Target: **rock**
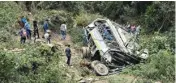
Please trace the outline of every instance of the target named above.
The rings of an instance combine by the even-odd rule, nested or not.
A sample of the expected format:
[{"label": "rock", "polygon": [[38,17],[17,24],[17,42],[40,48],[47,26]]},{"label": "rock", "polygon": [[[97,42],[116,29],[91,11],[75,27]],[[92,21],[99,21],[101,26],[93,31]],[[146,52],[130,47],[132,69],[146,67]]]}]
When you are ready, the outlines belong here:
[{"label": "rock", "polygon": [[45,42],[45,41],[41,39],[37,39],[34,41],[39,42]]},{"label": "rock", "polygon": [[71,75],[67,73],[66,76],[70,78],[71,78]]},{"label": "rock", "polygon": [[5,49],[4,47],[4,51],[7,51],[6,47]]},{"label": "rock", "polygon": [[92,78],[87,78],[87,82],[90,83],[91,83],[95,80]]},{"label": "rock", "polygon": [[81,81],[78,82],[80,83],[86,83],[86,81],[85,80],[81,80]]},{"label": "rock", "polygon": [[78,82],[81,83],[92,83],[94,80],[94,78],[87,78],[83,79],[80,81]]},{"label": "rock", "polygon": [[63,44],[59,42],[57,42],[56,45],[61,46],[63,46]]},{"label": "rock", "polygon": [[18,52],[23,51],[26,49],[22,49],[16,48],[10,51],[14,52]]},{"label": "rock", "polygon": [[101,80],[98,78],[93,79],[96,81]]},{"label": "rock", "polygon": [[61,66],[66,67],[64,64]]},{"label": "rock", "polygon": [[157,83],[163,83],[159,81],[156,81],[158,82],[154,82]]},{"label": "rock", "polygon": [[93,82],[94,83],[110,83],[106,80],[101,80]]},{"label": "rock", "polygon": [[50,47],[53,47],[55,45],[51,44],[46,44]]},{"label": "rock", "polygon": [[82,59],[84,60],[81,60],[79,64],[80,64],[81,67],[85,67],[90,65],[90,61],[89,63],[86,59]]},{"label": "rock", "polygon": [[78,77],[80,76],[76,77],[77,78],[74,80],[79,81],[83,80],[83,77]]}]

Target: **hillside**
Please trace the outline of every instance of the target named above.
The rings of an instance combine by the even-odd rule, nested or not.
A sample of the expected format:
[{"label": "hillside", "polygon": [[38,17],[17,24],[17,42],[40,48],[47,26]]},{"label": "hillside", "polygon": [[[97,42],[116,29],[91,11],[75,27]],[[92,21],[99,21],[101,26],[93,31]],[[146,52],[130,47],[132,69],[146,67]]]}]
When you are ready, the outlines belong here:
[{"label": "hillside", "polygon": [[[0,17],[1,15],[0,24],[1,29],[0,34],[0,62],[1,60],[0,67],[0,82],[3,83],[70,83],[77,83],[81,81],[89,81],[85,83],[157,83],[173,83],[175,79],[174,57],[175,47],[174,41],[175,9],[175,4],[172,2],[143,2],[139,1],[135,2],[131,1],[125,2],[62,2],[46,2],[42,1],[36,2],[31,1],[25,2],[21,1],[19,2],[0,2]],[[141,25],[142,29],[140,36],[140,46],[149,49],[149,58],[145,61],[139,64],[134,65],[128,67],[121,72],[117,74],[105,76],[99,76],[95,75],[93,71],[87,67],[80,65],[82,60],[81,54],[80,50],[83,45],[83,33],[84,33],[82,28],[86,26],[97,18],[107,18],[116,22],[122,25],[126,25],[127,21],[132,24]],[[20,44],[20,36],[17,34],[20,29],[20,27],[17,22],[21,16],[27,16],[30,11],[32,14],[30,18],[31,30],[33,30],[32,21],[34,19],[38,21],[40,37],[43,35],[43,24],[44,20],[49,19],[49,28],[51,31],[51,42],[53,46],[47,45],[42,38],[38,39],[34,44],[33,40],[34,38],[32,36],[32,40],[28,40],[24,45]],[[71,44],[72,55],[71,62],[72,66],[67,66],[65,62],[66,62],[66,57],[64,51],[67,44]],[[60,32],[59,28],[62,22],[66,22],[68,29],[67,36],[66,40],[61,40]]]}]

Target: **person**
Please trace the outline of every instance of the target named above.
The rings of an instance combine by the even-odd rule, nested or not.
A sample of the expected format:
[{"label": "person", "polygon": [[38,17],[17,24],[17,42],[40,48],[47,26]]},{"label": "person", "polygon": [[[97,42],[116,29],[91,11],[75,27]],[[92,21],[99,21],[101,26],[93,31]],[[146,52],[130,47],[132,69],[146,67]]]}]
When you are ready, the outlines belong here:
[{"label": "person", "polygon": [[44,37],[47,43],[50,44],[52,42],[50,41],[51,37],[50,32],[52,31],[49,30],[48,29],[44,35]]},{"label": "person", "polygon": [[43,26],[44,31],[44,35],[45,34],[49,27],[48,26],[48,21],[50,20],[46,19]]},{"label": "person", "polygon": [[103,34],[104,38],[108,40],[112,40],[112,36],[111,35],[108,31],[107,29],[109,28],[107,27],[105,28],[104,29]]},{"label": "person", "polygon": [[23,16],[21,16],[21,21],[23,24],[24,25],[27,21],[27,19]]},{"label": "person", "polygon": [[67,28],[65,22],[62,24],[61,25],[60,29],[61,33],[61,37],[62,35],[61,40],[65,40],[66,36],[66,32]]},{"label": "person", "polygon": [[38,26],[37,25],[37,21],[35,19],[33,22],[34,32],[34,36],[35,38],[37,34],[37,38],[41,38],[39,36]]},{"label": "person", "polygon": [[129,34],[130,30],[130,26],[131,27],[130,23],[127,22],[127,24],[126,28]]},{"label": "person", "polygon": [[70,46],[69,44],[65,50],[66,55],[67,59],[67,63],[66,61],[67,65],[71,66],[70,65],[71,55],[71,51]]},{"label": "person", "polygon": [[24,26],[27,32],[27,38],[30,39],[31,39],[31,34],[30,25],[27,21]]},{"label": "person", "polygon": [[136,28],[135,33],[137,36],[140,32],[140,26],[139,24]]},{"label": "person", "polygon": [[131,27],[131,32],[134,34],[136,30],[136,26],[133,24]]},{"label": "person", "polygon": [[26,40],[27,34],[26,30],[23,28],[22,27],[19,33],[21,37],[20,40],[21,44],[24,44]]},{"label": "person", "polygon": [[136,27],[135,36],[137,40],[138,41],[139,41],[139,37],[140,29],[140,25],[139,25]]},{"label": "person", "polygon": [[24,24],[20,21],[18,21],[18,23],[22,29],[24,26]]},{"label": "person", "polygon": [[87,30],[83,27],[84,32],[83,39],[83,45],[87,45],[88,41],[88,37],[87,39],[88,35],[88,34]]}]

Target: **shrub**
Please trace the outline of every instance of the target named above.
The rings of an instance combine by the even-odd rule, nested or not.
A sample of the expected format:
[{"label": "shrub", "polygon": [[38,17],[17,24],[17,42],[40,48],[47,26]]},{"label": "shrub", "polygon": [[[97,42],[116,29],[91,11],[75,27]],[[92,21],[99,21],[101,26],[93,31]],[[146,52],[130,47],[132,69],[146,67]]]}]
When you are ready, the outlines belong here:
[{"label": "shrub", "polygon": [[70,29],[70,32],[73,44],[74,43],[78,43],[76,44],[81,43],[82,43],[83,39],[83,29],[79,28],[74,28]]},{"label": "shrub", "polygon": [[135,75],[148,78],[148,79],[159,80],[165,83],[166,82],[174,82],[174,71],[175,73],[174,66],[174,53],[169,46],[170,46],[170,44],[168,38],[165,34],[156,34],[151,37],[143,37],[144,40],[142,40],[142,46],[148,48],[150,50],[149,53],[150,55],[148,59],[145,63],[143,63],[130,67],[128,67],[130,68],[125,70],[122,72],[127,73],[134,74]]},{"label": "shrub", "polygon": [[49,82],[60,83],[58,82],[64,83],[66,78],[65,75],[64,77],[66,71],[63,70],[66,70],[59,65],[60,64],[60,59],[61,51],[56,49],[54,50],[47,46],[43,46],[38,44],[36,44],[31,45],[27,45],[25,46],[25,50],[18,53],[14,52],[6,51],[1,50],[0,55],[0,68],[1,66],[0,73],[0,78],[1,82],[24,82],[31,83],[29,82],[45,83]]},{"label": "shrub", "polygon": [[70,32],[72,39],[73,43],[78,43],[76,44],[82,45],[83,41],[83,36],[84,35],[83,31],[84,33],[83,28],[84,27],[86,26],[94,20],[98,18],[102,18],[102,16],[98,14],[94,14],[86,13],[85,11],[81,11],[78,15],[75,16],[74,23],[72,24],[74,24],[72,28],[70,28],[69,32]]},{"label": "shrub", "polygon": [[75,18],[77,26],[86,26],[94,20],[98,18],[102,18],[102,16],[98,14],[91,14],[83,11],[78,14],[80,15],[76,15]]},{"label": "shrub", "polygon": [[14,67],[15,63],[13,60],[13,58],[9,57],[15,55],[11,53],[7,53],[1,50],[0,53],[0,68],[1,66],[0,71],[0,82],[9,82],[11,78],[12,80],[15,74],[15,65]]}]

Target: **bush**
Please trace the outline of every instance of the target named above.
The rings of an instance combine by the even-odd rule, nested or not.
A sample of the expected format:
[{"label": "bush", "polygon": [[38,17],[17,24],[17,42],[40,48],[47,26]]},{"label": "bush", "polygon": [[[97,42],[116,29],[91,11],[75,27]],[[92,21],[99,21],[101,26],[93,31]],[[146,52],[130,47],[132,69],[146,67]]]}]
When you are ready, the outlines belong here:
[{"label": "bush", "polygon": [[1,82],[25,82],[29,83],[33,82],[42,83],[54,82],[55,83],[59,83],[59,82],[63,83],[66,81],[63,79],[66,79],[65,74],[66,71],[64,71],[65,69],[60,66],[60,59],[61,51],[56,49],[53,51],[50,47],[46,46],[35,44],[32,45],[27,45],[25,46],[25,50],[19,53],[7,51],[2,51],[1,49],[0,56],[0,65],[1,69],[0,74],[0,78]]},{"label": "bush", "polygon": [[175,73],[174,66],[174,53],[171,49],[170,44],[169,37],[168,37],[164,34],[157,34],[157,33],[151,37],[142,37],[144,40],[141,41],[143,47],[145,47],[149,49],[149,55],[150,55],[148,59],[145,63],[143,63],[130,67],[122,72],[127,73],[128,73],[143,77],[150,79],[157,80],[161,81],[165,83],[165,82],[170,83],[174,82],[174,71]]},{"label": "bush", "polygon": [[98,18],[102,18],[102,16],[98,14],[91,14],[84,11],[83,11],[78,14],[80,15],[75,16],[76,23],[74,23],[78,26],[86,26],[94,20]]},{"label": "bush", "polygon": [[1,30],[3,28],[10,31],[11,30],[13,30],[12,25],[15,23],[13,22],[17,22],[16,21],[21,14],[21,7],[14,2],[0,2],[0,15],[2,18],[0,20],[0,24]]},{"label": "bush", "polygon": [[98,18],[102,18],[102,16],[98,14],[93,14],[87,13],[84,11],[81,12],[77,15],[75,16],[74,23],[72,24],[74,24],[72,28],[70,28],[69,32],[71,35],[73,43],[78,43],[76,44],[82,45],[83,43],[83,35],[84,35],[83,31],[84,33],[83,28],[84,27],[86,26],[94,20]]},{"label": "bush", "polygon": [[79,28],[72,28],[71,30],[70,28],[70,33],[72,40],[73,43],[78,43],[76,44],[81,43],[82,43],[83,39],[83,29]]},{"label": "bush", "polygon": [[13,79],[15,74],[15,61],[14,63],[13,58],[9,57],[15,55],[11,53],[7,53],[1,50],[0,53],[0,68],[1,66],[0,71],[0,82],[9,82],[11,78],[12,79]]},{"label": "bush", "polygon": [[[0,42],[1,44],[0,49],[9,48],[13,47],[17,44],[14,43],[14,34],[16,34],[16,29],[20,27],[15,26],[15,22],[17,24],[18,17],[21,15],[22,11],[21,7],[14,2],[0,2],[0,15],[2,18],[0,20],[0,29],[1,27],[0,34]],[[19,46],[18,44],[17,46]]]},{"label": "bush", "polygon": [[72,15],[73,17],[72,13],[61,10],[57,11],[59,10],[49,10],[51,11],[45,10],[41,10],[43,11],[37,11],[35,15],[34,16],[35,19],[38,20],[40,25],[39,24],[39,28],[43,28],[43,24],[46,19],[50,19],[49,24],[49,30],[50,28],[53,32],[60,33],[60,30],[59,32],[60,28],[60,26],[63,22],[67,22],[66,23],[68,29],[73,28],[73,19]]}]

